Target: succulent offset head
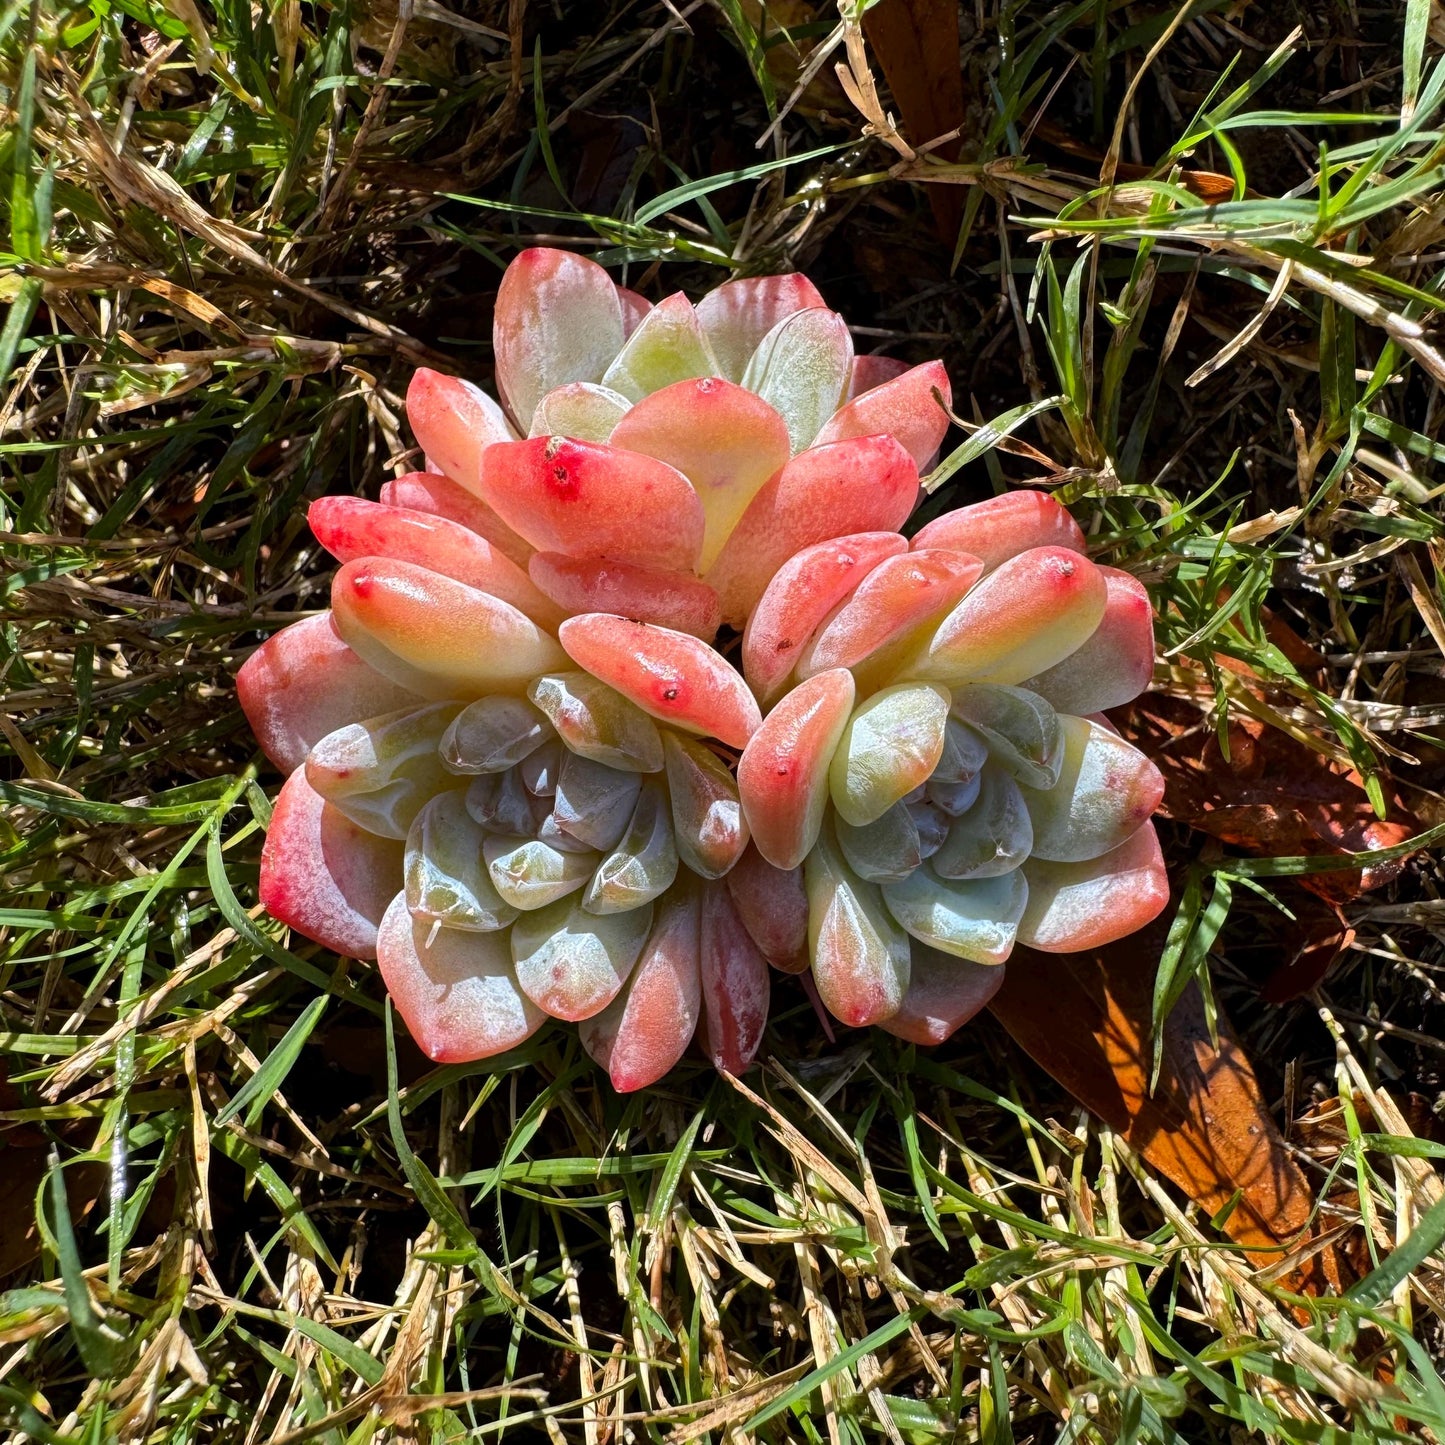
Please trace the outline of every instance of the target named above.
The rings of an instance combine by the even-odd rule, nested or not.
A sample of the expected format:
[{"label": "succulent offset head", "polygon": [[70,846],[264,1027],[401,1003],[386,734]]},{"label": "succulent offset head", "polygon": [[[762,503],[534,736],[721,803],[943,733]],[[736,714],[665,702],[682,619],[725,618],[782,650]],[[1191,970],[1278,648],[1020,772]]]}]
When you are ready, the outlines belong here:
[{"label": "succulent offset head", "polygon": [[651,307],[587,259],[531,249],[508,267],[495,310],[497,401],[459,379],[419,370],[406,401],[427,468],[385,484],[379,502],[328,496],[311,507],[312,531],[339,560],[330,611],[274,635],[239,671],[240,699],[267,754],[286,772],[262,859],[261,898],[272,915],[336,952],[376,960],[417,1042],[437,1061],[471,1061],[519,1045],[550,1017],[579,1022],[583,1044],[623,1091],[660,1079],[697,1037],[718,1066],[740,1072],[759,1048],[768,1010],[770,968],[810,972],[822,1003],[846,1025],[877,1024],[915,1042],[939,1042],[987,1002],[1015,945],[1070,952],[1116,940],[1156,916],[1168,893],[1151,815],[1163,790],[1158,771],[1101,716],[1145,687],[1154,661],[1150,602],[1135,578],[1089,561],[1080,528],[1048,495],[1021,490],[939,516],[907,540],[900,534],[949,422],[944,369],[854,356],[849,329],[800,275],[727,282],[694,306],[679,293]]}]

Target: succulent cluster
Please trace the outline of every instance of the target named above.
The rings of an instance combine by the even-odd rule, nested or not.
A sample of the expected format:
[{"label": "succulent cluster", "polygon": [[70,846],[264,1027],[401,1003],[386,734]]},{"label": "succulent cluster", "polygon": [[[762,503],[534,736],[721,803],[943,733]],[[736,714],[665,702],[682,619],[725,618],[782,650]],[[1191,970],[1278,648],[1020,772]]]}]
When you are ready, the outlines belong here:
[{"label": "succulent cluster", "polygon": [[585,258],[541,248],[522,253],[504,275],[495,313],[497,400],[453,377],[416,372],[406,407],[427,468],[385,484],[379,502],[327,496],[310,508],[313,533],[338,560],[330,611],[277,633],[239,671],[240,699],[267,754],[286,772],[262,858],[261,897],[272,915],[340,954],[376,960],[413,1037],[437,1061],[473,1060],[519,1045],[549,1017],[572,1021],[620,1091],[660,1079],[697,1037],[718,1066],[741,1072],[758,1049],[768,1012],[770,968],[810,973],[821,1001],[840,1021],[936,1043],[986,1003],[1016,942],[1053,952],[1089,948],[1130,933],[1158,913],[1168,893],[1151,815],[1163,789],[1157,770],[1100,716],[1147,685],[1154,653],[1149,599],[1130,575],[1091,563],[1074,519],[1046,494],[1022,490],[940,516],[907,540],[900,534],[949,422],[944,368],[854,355],[849,329],[801,275],[728,281],[695,306],[679,293],[651,307]]}]

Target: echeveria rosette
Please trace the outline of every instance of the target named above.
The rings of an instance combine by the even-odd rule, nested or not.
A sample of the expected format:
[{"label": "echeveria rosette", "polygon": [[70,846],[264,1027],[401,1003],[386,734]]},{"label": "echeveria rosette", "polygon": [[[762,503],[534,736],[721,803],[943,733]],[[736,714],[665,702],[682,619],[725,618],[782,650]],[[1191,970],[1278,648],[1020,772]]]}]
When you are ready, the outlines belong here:
[{"label": "echeveria rosette", "polygon": [[262,861],[261,899],[275,918],[343,955],[375,959],[413,1036],[436,1061],[474,1060],[518,1046],[550,1017],[578,1023],[583,1044],[623,1091],[660,1079],[697,1038],[717,1065],[738,1072],[753,1060],[767,1019],[771,970],[811,971],[822,1002],[846,1025],[877,1024],[915,1042],[937,1043],[986,1004],[1016,943],[1058,952],[1090,948],[1132,932],[1161,910],[1168,892],[1151,815],[1163,790],[1158,773],[1101,715],[1147,685],[1154,655],[1149,599],[1130,575],[1092,564],[1073,518],[1047,495],[1022,490],[943,515],[907,540],[900,534],[948,424],[944,369],[855,356],[848,328],[801,275],[729,281],[694,306],[679,293],[652,307],[587,259],[531,249],[506,271],[495,311],[497,401],[459,379],[419,370],[406,404],[427,468],[385,484],[379,502],[329,496],[312,505],[311,528],[338,560],[330,611],[277,633],[240,669],[239,695],[265,751],[289,776],[277,800]]}]

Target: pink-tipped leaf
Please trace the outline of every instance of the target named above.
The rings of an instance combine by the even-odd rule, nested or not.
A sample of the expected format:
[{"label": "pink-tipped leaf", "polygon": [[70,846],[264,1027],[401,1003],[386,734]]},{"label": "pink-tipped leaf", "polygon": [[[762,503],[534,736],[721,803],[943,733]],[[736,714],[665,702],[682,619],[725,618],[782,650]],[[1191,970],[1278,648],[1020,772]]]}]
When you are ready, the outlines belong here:
[{"label": "pink-tipped leaf", "polygon": [[739,917],[726,885],[715,883],[703,889],[700,925],[700,969],[703,1003],[701,1034],[703,1046],[716,1067],[739,1076],[749,1068],[760,1046],[767,1019],[770,996],[770,969]]},{"label": "pink-tipped leaf", "polygon": [[801,310],[826,304],[814,285],[802,274],[792,273],[773,276],[735,279],[712,290],[697,304],[696,312],[718,364],[719,375],[735,383],[741,383],[745,370],[760,342],[780,321]]},{"label": "pink-tipped leaf", "polygon": [[[827,421],[815,439],[815,444],[846,440],[860,436],[886,434],[901,442],[921,472],[938,451],[950,422],[946,408],[951,406],[951,390],[946,370],[941,361],[930,361],[870,388],[846,403]],[[941,404],[934,392],[941,394]]]},{"label": "pink-tipped leaf", "polygon": [[965,551],[980,558],[989,570],[1024,552],[1041,547],[1062,548],[1083,554],[1086,549],[1085,537],[1069,512],[1048,493],[1031,490],[1019,490],[951,511],[922,527],[912,540],[915,548],[945,547]]},{"label": "pink-tipped leaf", "polygon": [[714,637],[722,620],[717,593],[690,573],[659,571],[610,559],[574,558],[551,552],[534,553],[528,568],[534,584],[565,613],[605,612],[691,634],[707,642]]}]

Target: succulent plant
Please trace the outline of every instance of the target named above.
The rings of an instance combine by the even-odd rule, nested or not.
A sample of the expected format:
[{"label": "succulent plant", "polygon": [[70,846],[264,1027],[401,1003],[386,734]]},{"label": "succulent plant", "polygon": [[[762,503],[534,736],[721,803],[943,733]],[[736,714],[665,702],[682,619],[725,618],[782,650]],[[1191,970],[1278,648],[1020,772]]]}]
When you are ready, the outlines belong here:
[{"label": "succulent plant", "polygon": [[495,309],[497,401],[466,382],[422,369],[411,380],[406,409],[427,468],[385,484],[379,501],[325,496],[310,507],[311,530],[338,561],[329,611],[276,633],[239,670],[239,696],[265,752],[286,773],[261,861],[261,899],[274,918],[345,956],[374,958],[418,1044],[436,1061],[475,1060],[519,1045],[549,1017],[572,1021],[619,1091],[657,1081],[697,1038],[718,1066],[741,1072],[757,1052],[768,1015],[771,969],[810,973],[822,1003],[847,1026],[877,1024],[915,1042],[939,1042],[987,1002],[1016,943],[1054,952],[1089,948],[1133,932],[1162,908],[1168,891],[1151,815],[1163,791],[1158,771],[1101,716],[1146,686],[1154,660],[1150,601],[1134,577],[1090,562],[1079,526],[1048,494],[1020,490],[941,515],[907,540],[900,534],[949,422],[944,368],[855,355],[848,327],[801,275],[727,281],[695,306],[679,293],[651,307],[588,259],[535,248],[506,270]]}]

